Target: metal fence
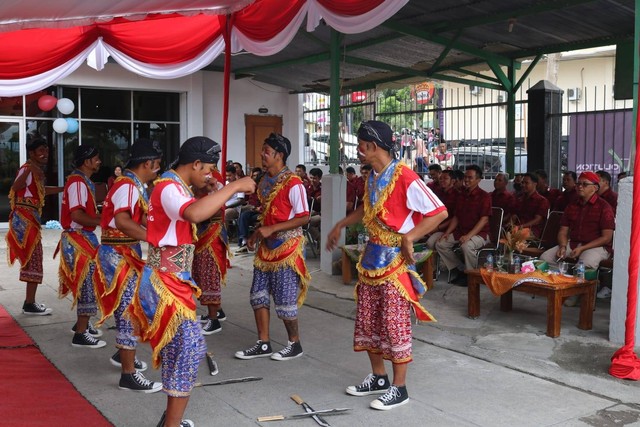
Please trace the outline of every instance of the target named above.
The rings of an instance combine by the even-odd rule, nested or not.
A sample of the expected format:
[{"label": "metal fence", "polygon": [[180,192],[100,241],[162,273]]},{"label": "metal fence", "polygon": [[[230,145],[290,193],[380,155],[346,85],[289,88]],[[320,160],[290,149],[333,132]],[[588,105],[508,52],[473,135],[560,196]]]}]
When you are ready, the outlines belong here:
[{"label": "metal fence", "polygon": [[[469,164],[479,164],[488,178],[506,170],[506,93],[474,86],[443,87],[438,83],[426,85],[410,85],[395,89],[373,90],[352,93],[341,97],[340,152],[342,165],[357,163],[356,130],[362,120],[376,119],[388,123],[394,131],[397,151],[416,170],[420,165],[416,158],[423,156],[430,163],[440,137],[444,139],[455,158],[453,168],[462,169]],[[628,170],[634,144],[632,140],[632,100],[614,100],[613,91],[606,87],[564,88],[562,112],[549,117],[560,117],[562,122],[560,139],[562,150],[561,169],[579,172],[589,170],[605,170],[615,177],[619,172]],[[304,117],[306,133],[305,162],[310,165],[328,165],[329,117],[328,96],[320,94],[306,94]],[[515,128],[515,173],[527,172],[528,90],[531,84],[526,84],[516,93]],[[420,151],[423,144],[426,154]]]}]

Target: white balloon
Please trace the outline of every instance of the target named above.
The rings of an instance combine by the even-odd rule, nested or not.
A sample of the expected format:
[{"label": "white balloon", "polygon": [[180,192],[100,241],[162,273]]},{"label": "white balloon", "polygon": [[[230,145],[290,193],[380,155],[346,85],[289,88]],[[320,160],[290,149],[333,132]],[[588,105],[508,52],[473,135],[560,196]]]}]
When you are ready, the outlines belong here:
[{"label": "white balloon", "polygon": [[57,104],[57,108],[60,113],[67,115],[72,113],[74,111],[75,107],[74,102],[67,98],[62,98],[58,100]]},{"label": "white balloon", "polygon": [[66,120],[63,118],[57,118],[53,123],[53,128],[56,132],[61,134],[66,132],[68,128],[68,124]]}]

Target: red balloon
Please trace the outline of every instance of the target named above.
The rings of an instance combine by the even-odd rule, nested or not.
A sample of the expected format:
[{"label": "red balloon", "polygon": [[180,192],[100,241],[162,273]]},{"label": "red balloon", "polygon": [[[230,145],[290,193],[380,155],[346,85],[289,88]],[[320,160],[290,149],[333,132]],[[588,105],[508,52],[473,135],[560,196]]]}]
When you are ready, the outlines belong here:
[{"label": "red balloon", "polygon": [[41,96],[38,100],[38,107],[43,111],[49,111],[56,107],[58,101],[56,97],[49,95],[43,95],[45,96]]}]

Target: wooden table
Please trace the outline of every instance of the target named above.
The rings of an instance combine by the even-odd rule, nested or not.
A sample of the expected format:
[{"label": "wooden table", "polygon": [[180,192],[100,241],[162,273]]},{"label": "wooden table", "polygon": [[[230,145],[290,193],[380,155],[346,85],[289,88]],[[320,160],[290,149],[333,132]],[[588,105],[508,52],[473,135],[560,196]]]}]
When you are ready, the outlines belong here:
[{"label": "wooden table", "polygon": [[[598,280],[592,280],[569,285],[561,285],[549,283],[540,283],[526,282],[517,286],[500,296],[500,307],[501,311],[507,312],[512,310],[512,291],[518,291],[547,298],[547,336],[554,338],[560,336],[563,300],[568,296],[580,296],[580,310],[578,328],[585,330],[591,330],[595,300],[595,294]],[[479,270],[467,270],[468,280],[468,316],[473,319],[477,318],[480,314],[480,285],[484,283]]]},{"label": "wooden table", "polygon": [[[431,289],[433,285],[434,268],[432,255],[433,251],[428,250],[423,252],[414,252],[414,257],[416,260],[416,268],[422,275],[422,277],[425,282],[427,289]],[[351,270],[353,265],[357,262],[360,253],[357,248],[357,245],[346,245],[341,247],[342,251],[342,278],[344,284],[350,285],[353,279]]]}]

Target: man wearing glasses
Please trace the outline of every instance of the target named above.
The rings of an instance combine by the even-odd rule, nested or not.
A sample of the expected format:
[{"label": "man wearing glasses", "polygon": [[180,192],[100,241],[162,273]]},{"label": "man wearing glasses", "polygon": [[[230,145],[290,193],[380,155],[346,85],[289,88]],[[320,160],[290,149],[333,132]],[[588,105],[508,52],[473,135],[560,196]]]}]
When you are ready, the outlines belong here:
[{"label": "man wearing glasses", "polygon": [[560,259],[569,258],[583,261],[587,269],[596,269],[600,262],[609,258],[612,249],[611,245],[615,226],[615,218],[612,207],[597,194],[599,187],[599,176],[592,172],[584,172],[579,176],[576,186],[579,195],[579,199],[568,205],[563,213],[560,229],[558,233],[558,245],[546,251],[541,255],[542,259],[555,266]]}]

